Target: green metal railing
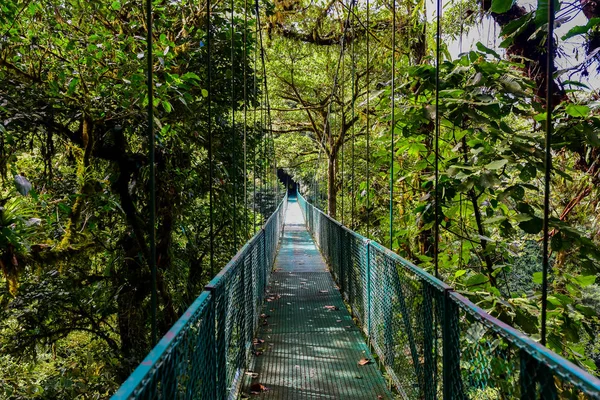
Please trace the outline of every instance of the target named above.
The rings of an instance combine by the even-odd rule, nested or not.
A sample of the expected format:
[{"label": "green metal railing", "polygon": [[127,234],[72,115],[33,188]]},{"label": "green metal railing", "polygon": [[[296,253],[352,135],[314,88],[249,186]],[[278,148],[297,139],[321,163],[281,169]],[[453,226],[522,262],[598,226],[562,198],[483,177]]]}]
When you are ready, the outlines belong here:
[{"label": "green metal railing", "polygon": [[546,399],[600,399],[600,380],[536,342],[524,334],[493,317],[441,281],[379,244],[351,231],[307,202],[302,196],[297,195],[308,228],[329,265],[332,273],[355,318],[359,320],[363,330],[389,377],[402,397],[406,399]]},{"label": "green metal railing", "polygon": [[112,399],[205,399],[210,400],[236,398],[251,349],[253,337],[258,326],[260,310],[282,231],[287,201],[286,196],[264,226],[234,257],[215,277],[200,295],[123,384]]}]

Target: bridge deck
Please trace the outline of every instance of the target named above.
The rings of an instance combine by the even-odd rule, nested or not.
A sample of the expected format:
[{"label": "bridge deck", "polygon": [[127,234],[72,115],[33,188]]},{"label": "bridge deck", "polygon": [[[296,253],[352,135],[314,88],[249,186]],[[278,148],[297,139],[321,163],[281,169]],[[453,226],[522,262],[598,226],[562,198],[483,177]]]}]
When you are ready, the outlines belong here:
[{"label": "bridge deck", "polygon": [[[296,199],[291,198],[287,210],[284,235],[271,278],[261,320],[261,324],[254,347],[253,365],[249,369],[255,374],[253,378],[247,373],[242,392],[253,398],[275,399],[391,399],[392,395],[386,387],[386,383],[366,344],[360,331],[355,325],[329,272],[325,263],[312,238],[306,229],[301,211]],[[362,359],[370,360],[370,364],[358,365]]]}]

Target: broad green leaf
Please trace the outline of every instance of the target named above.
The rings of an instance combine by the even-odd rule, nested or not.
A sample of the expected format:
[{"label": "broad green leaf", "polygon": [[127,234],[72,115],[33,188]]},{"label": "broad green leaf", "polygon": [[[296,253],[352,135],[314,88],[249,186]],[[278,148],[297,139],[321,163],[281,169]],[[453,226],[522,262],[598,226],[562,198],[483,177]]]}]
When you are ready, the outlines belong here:
[{"label": "broad green leaf", "polygon": [[121,2],[119,1],[113,1],[111,4],[111,8],[114,10],[120,10],[121,8]]},{"label": "broad green leaf", "polygon": [[596,26],[600,25],[600,18],[591,18],[586,25],[576,26],[572,28],[560,39],[565,40],[566,40],[571,38],[575,36],[587,33],[590,29]]},{"label": "broad green leaf", "polygon": [[489,170],[495,170],[502,169],[508,162],[508,160],[504,159],[499,159],[501,160],[497,160],[493,161],[483,167]]},{"label": "broad green leaf", "polygon": [[[537,0],[537,8],[535,12],[535,21],[537,28],[548,22],[548,8],[549,0]],[[560,0],[551,0],[554,1],[554,7],[555,15],[560,9]]]},{"label": "broad green leaf", "polygon": [[580,105],[568,104],[570,105],[567,105],[565,110],[567,114],[573,117],[580,117],[584,118],[589,116],[591,111],[589,107],[588,106]]},{"label": "broad green leaf", "polygon": [[172,107],[170,103],[168,101],[164,101],[163,99],[162,103],[163,107],[167,113],[170,113],[172,111]]},{"label": "broad green leaf", "polygon": [[513,4],[513,0],[492,0],[492,2],[491,11],[495,13],[500,14],[507,12],[511,8]]},{"label": "broad green leaf", "polygon": [[457,278],[464,275],[464,274],[468,271],[463,269],[461,270],[456,271],[454,275],[455,277],[456,278]]},{"label": "broad green leaf", "polygon": [[541,272],[534,272],[533,275],[533,282],[536,284],[542,284],[543,282],[543,273]]},{"label": "broad green leaf", "polygon": [[482,284],[488,282],[488,277],[482,274],[476,274],[472,276],[464,283],[468,286],[474,286]]},{"label": "broad green leaf", "polygon": [[582,275],[575,277],[575,281],[583,287],[585,287],[595,283],[596,277],[595,275],[589,275],[585,276]]},{"label": "broad green leaf", "polygon": [[[500,59],[501,58],[499,54],[495,51],[487,47],[480,42],[479,41],[476,45],[477,49],[482,52],[493,56],[498,59]],[[512,0],[510,0],[511,6],[512,4]]]},{"label": "broad green leaf", "polygon": [[208,90],[204,89],[202,89],[201,94],[202,92],[202,96],[206,98],[207,96],[208,98]]},{"label": "broad green leaf", "polygon": [[531,234],[535,234],[539,233],[542,229],[543,225],[543,221],[541,218],[533,216],[532,218],[526,221],[523,221],[519,223],[519,227],[524,231],[527,233]]}]

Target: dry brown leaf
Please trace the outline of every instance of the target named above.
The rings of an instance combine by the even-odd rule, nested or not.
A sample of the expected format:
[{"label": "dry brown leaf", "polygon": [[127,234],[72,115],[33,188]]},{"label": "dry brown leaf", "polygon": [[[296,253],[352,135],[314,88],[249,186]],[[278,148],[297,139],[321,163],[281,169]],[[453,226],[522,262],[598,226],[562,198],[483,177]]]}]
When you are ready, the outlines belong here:
[{"label": "dry brown leaf", "polygon": [[362,359],[358,361],[358,364],[361,366],[363,366],[371,363],[372,361],[366,358],[362,358]]},{"label": "dry brown leaf", "polygon": [[270,389],[264,385],[259,383],[255,383],[250,386],[251,393],[254,394],[259,394],[262,392],[268,391]]}]

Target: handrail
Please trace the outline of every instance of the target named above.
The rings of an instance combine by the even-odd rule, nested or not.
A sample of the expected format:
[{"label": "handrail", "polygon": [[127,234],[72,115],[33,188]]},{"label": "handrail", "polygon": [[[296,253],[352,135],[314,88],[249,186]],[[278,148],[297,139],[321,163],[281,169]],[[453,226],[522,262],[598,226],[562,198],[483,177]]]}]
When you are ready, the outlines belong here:
[{"label": "handrail", "polygon": [[538,343],[523,333],[490,315],[445,283],[385,247],[350,230],[306,201],[302,195],[297,196],[309,230],[315,239],[355,317],[362,323],[363,330],[401,396],[405,398],[421,398],[432,399],[441,394],[445,399],[490,398],[555,399],[560,398],[600,399],[600,379]]},{"label": "handrail", "polygon": [[[132,399],[170,399],[181,398],[224,399],[236,396],[252,342],[253,336],[258,326],[259,308],[263,301],[269,273],[272,268],[282,230],[287,201],[287,194],[260,230],[250,239],[209,283],[202,292],[114,394],[111,400]],[[239,292],[243,293],[240,299]]]}]

